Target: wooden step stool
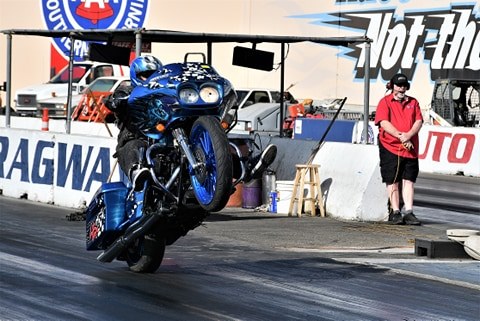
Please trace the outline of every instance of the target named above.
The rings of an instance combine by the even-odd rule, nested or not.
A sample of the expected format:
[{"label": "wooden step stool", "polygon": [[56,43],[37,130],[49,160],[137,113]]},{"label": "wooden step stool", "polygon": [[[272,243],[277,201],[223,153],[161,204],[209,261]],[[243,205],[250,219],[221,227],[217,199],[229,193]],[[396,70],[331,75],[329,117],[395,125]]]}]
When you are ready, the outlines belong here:
[{"label": "wooden step stool", "polygon": [[[288,212],[288,217],[293,215],[294,204],[298,201],[297,206],[297,216],[301,217],[303,204],[304,205],[305,200],[310,202],[311,216],[315,216],[317,207],[320,209],[321,217],[325,217],[325,210],[323,204],[323,198],[320,184],[319,165],[307,164],[309,165],[296,165],[296,172],[293,189]],[[309,187],[309,191],[310,197],[304,197],[304,188],[306,183]],[[304,181],[308,171],[309,173],[309,181]]]}]

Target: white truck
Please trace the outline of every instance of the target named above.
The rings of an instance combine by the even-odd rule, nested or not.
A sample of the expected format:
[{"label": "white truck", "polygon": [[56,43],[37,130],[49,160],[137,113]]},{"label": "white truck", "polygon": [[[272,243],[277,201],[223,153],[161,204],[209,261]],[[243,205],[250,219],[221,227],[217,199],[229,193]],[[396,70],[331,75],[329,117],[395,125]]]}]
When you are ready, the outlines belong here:
[{"label": "white truck", "polygon": [[[239,103],[237,125],[229,132],[233,134],[249,134],[252,132],[261,132],[278,133],[281,125],[280,116],[280,100],[281,96],[280,91],[274,89],[260,88],[242,88],[236,89],[238,102]],[[295,101],[295,100],[291,93],[287,91],[284,95],[284,102],[286,106]]]},{"label": "white truck", "polygon": [[[37,112],[37,103],[47,98],[67,96],[68,93],[69,70],[68,65],[63,69],[49,81],[43,84],[30,86],[16,91],[14,108],[16,114],[22,116],[40,116]],[[85,61],[81,62],[74,62],[73,69],[73,76],[72,95],[78,94],[92,82],[95,78],[106,76],[129,76],[129,67],[100,62]]]},{"label": "white truck", "polygon": [[239,106],[239,110],[246,108],[254,104],[261,103],[269,103],[280,102],[280,92],[276,90],[271,89],[257,88],[239,88],[241,89],[236,89]]}]

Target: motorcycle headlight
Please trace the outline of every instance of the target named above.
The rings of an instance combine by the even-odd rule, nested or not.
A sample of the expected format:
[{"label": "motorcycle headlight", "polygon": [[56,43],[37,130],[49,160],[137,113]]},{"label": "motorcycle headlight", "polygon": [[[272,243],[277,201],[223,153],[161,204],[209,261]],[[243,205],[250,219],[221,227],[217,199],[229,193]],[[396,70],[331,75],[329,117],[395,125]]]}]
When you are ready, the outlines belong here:
[{"label": "motorcycle headlight", "polygon": [[220,95],[217,89],[213,87],[207,86],[208,87],[203,87],[200,91],[200,96],[203,101],[207,103],[216,103],[219,99]]},{"label": "motorcycle headlight", "polygon": [[192,104],[197,102],[199,98],[199,94],[194,89],[190,88],[184,88],[179,91],[179,97],[181,102],[187,104]]}]

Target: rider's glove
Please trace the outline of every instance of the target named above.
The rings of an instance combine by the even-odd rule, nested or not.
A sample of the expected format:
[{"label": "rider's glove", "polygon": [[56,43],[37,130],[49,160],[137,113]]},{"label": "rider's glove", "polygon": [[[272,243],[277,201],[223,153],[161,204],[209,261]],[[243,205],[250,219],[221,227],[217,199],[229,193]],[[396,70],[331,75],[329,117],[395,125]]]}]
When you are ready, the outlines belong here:
[{"label": "rider's glove", "polygon": [[106,107],[113,112],[117,113],[121,113],[126,109],[130,92],[131,92],[131,88],[129,87],[121,87],[117,89],[110,95],[108,97],[104,102]]}]

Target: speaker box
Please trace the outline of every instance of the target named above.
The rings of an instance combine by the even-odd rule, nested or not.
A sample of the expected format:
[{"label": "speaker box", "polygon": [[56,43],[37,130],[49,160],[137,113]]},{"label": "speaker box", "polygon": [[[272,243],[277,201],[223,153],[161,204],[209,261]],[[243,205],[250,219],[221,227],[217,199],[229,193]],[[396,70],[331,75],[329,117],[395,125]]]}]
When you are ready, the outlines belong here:
[{"label": "speaker box", "polygon": [[267,71],[271,71],[273,68],[274,53],[265,51],[236,46],[234,47],[233,58],[232,64],[235,65],[255,69]]},{"label": "speaker box", "polygon": [[90,43],[89,48],[89,59],[93,61],[104,62],[115,64],[128,66],[130,61],[130,48],[114,46],[112,45],[107,45],[96,43]]}]

